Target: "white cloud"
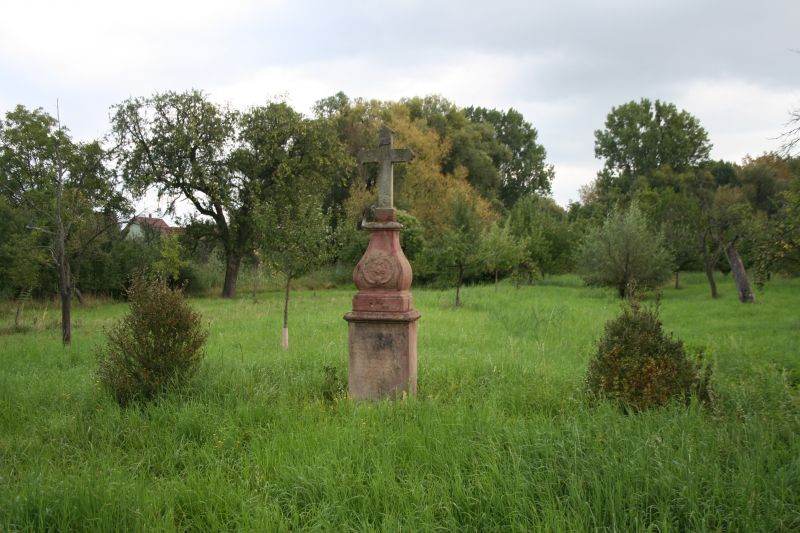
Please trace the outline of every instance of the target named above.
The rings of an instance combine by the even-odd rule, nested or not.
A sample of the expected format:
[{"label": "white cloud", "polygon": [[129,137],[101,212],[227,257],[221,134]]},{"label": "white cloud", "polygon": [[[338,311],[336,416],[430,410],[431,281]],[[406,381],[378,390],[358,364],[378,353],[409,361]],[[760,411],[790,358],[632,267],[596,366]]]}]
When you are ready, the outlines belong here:
[{"label": "white cloud", "polygon": [[562,206],[566,207],[569,202],[580,200],[579,189],[594,180],[598,171],[602,166],[600,161],[593,165],[587,163],[578,165],[565,163],[562,164],[557,162],[554,165],[556,175],[552,185],[552,195],[555,201]]},{"label": "white cloud", "polygon": [[60,83],[76,86],[99,84],[110,86],[162,70],[214,59],[221,44],[208,38],[230,31],[237,24],[245,20],[255,7],[257,2],[249,0],[229,0],[225,2],[186,0],[139,0],[135,3],[104,0],[53,1],[29,0],[3,5],[3,15],[0,19],[0,61],[40,79],[58,79]]},{"label": "white cloud", "polygon": [[687,84],[677,91],[676,105],[697,117],[708,132],[713,146],[712,157],[738,162],[747,155],[759,155],[764,152],[778,149],[780,142],[776,139],[788,117],[788,111],[800,102],[800,93],[790,90],[769,88],[754,82],[737,79],[719,79],[715,80],[698,80]]},{"label": "white cloud", "polygon": [[[519,86],[519,77],[557,60],[551,56],[530,56],[516,57],[509,55],[466,53],[457,57],[450,57],[437,62],[409,64],[383,64],[364,57],[328,60],[288,66],[282,65],[262,68],[230,83],[208,90],[216,100],[230,102],[235,108],[261,103],[268,97],[286,95],[289,102],[301,111],[308,112],[317,100],[341,91],[352,97],[363,97],[368,99],[393,100],[416,95],[440,94],[461,106],[476,105],[497,107],[514,97],[513,93]],[[539,110],[549,110],[555,107],[540,101],[537,105]]]}]

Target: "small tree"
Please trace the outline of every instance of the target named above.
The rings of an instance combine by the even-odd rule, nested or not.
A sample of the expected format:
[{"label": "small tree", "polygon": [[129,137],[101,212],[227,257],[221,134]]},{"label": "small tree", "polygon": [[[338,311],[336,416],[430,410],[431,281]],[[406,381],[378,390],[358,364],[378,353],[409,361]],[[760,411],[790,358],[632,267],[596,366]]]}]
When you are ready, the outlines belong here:
[{"label": "small tree", "polygon": [[[34,231],[38,234],[36,244],[47,248],[56,277],[61,306],[62,343],[70,346],[72,334],[71,321],[72,297],[81,295],[75,285],[82,261],[102,236],[116,228],[121,217],[128,209],[127,203],[117,187],[112,174],[106,166],[106,155],[98,142],[74,143],[60,121],[39,109],[31,111],[19,105],[13,111],[8,112],[0,123],[0,195],[4,198],[6,206],[18,212],[20,222],[24,222],[25,232]],[[28,255],[29,239],[12,247],[10,251]]]},{"label": "small tree", "polygon": [[261,223],[266,239],[264,252],[275,270],[285,275],[285,291],[282,336],[282,349],[288,349],[288,306],[292,280],[323,264],[330,256],[330,246],[331,238],[327,215],[323,212],[319,195],[307,192],[284,190],[277,201],[269,203],[262,212]]},{"label": "small tree", "polygon": [[108,331],[108,342],[98,353],[98,378],[112,393],[117,401],[123,405],[133,400],[148,400],[170,388],[184,384],[197,370],[204,354],[202,347],[209,333],[202,325],[202,317],[188,305],[179,289],[171,289],[164,279],[136,275],[127,292],[131,312]]},{"label": "small tree", "polygon": [[508,225],[501,226],[495,223],[483,234],[480,244],[480,252],[481,260],[485,269],[494,275],[495,287],[497,287],[499,272],[507,272],[517,268],[524,262],[526,257],[524,244],[522,240],[511,235]]},{"label": "small tree", "polygon": [[587,284],[592,285],[615,287],[621,299],[626,296],[633,283],[640,288],[653,288],[664,282],[671,275],[671,256],[664,246],[662,236],[649,230],[646,220],[637,205],[633,204],[626,210],[617,209],[608,216],[602,226],[590,228],[579,250],[577,258],[577,270]]},{"label": "small tree", "polygon": [[174,284],[179,283],[181,275],[181,270],[185,268],[189,265],[188,261],[182,258],[183,250],[177,234],[173,234],[161,235],[159,242],[159,258],[154,262],[153,267],[158,274]]},{"label": "small tree", "polygon": [[481,263],[480,247],[481,231],[479,218],[474,205],[463,195],[457,195],[453,204],[451,214],[451,224],[443,231],[437,234],[429,241],[425,256],[428,269],[437,271],[441,277],[454,279],[456,287],[455,304],[456,308],[461,305],[460,292],[465,276]]}]

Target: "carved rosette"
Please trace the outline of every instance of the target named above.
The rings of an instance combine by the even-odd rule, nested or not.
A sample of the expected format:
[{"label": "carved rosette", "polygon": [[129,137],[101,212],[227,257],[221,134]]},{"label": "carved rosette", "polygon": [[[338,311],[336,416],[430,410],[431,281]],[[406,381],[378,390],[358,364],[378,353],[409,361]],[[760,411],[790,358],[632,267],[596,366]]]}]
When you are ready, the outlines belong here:
[{"label": "carved rosette", "polygon": [[368,248],[354,270],[353,280],[359,290],[353,301],[353,311],[376,313],[406,312],[412,310],[412,297],[409,291],[412,281],[411,267],[400,246],[399,233],[403,227],[394,220],[394,209],[379,212],[380,220],[364,226],[371,232]]},{"label": "carved rosette", "polygon": [[362,265],[360,272],[364,287],[375,288],[380,288],[388,285],[395,279],[399,265],[396,259],[384,253],[378,252],[366,258]]}]

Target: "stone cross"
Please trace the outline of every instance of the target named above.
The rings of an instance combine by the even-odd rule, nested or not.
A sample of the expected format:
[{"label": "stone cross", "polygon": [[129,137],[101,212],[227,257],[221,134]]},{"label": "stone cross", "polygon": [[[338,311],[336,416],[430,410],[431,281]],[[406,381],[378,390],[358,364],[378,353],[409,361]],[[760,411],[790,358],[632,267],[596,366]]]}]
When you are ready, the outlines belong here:
[{"label": "stone cross", "polygon": [[398,162],[409,162],[415,157],[410,149],[394,149],[392,146],[392,130],[385,126],[383,126],[380,131],[379,149],[363,150],[359,153],[358,159],[360,163],[379,163],[380,169],[378,180],[378,208],[393,208],[393,163]]}]

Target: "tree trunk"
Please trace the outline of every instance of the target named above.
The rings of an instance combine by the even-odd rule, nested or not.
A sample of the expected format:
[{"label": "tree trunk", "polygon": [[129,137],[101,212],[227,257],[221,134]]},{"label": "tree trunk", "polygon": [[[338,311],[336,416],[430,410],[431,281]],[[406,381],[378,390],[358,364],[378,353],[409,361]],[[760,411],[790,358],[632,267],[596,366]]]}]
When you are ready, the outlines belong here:
[{"label": "tree trunk", "polygon": [[620,299],[624,299],[626,297],[627,289],[627,282],[623,282],[618,285],[618,295]]},{"label": "tree trunk", "polygon": [[745,303],[755,303],[754,295],[751,289],[743,263],[740,256],[737,251],[733,242],[726,245],[725,252],[731,268],[731,272],[734,278],[737,288],[740,302]]},{"label": "tree trunk", "polygon": [[456,289],[455,307],[460,307],[461,305],[460,294],[460,290],[463,278],[463,266],[458,266],[457,291]]},{"label": "tree trunk", "polygon": [[705,271],[709,284],[711,293],[711,297],[714,299],[718,298],[718,293],[717,288],[714,277],[713,268],[706,264],[705,267]]},{"label": "tree trunk", "polygon": [[58,281],[59,294],[61,302],[61,310],[62,342],[65,347],[71,345],[71,305],[72,291],[70,281],[70,270],[65,258],[62,248],[56,252],[57,257]]},{"label": "tree trunk", "polygon": [[679,277],[679,270],[676,270],[675,273],[675,282],[674,287],[675,289],[679,289],[680,288]]},{"label": "tree trunk", "polygon": [[495,290],[497,290],[498,286],[498,270],[496,269],[494,273],[495,273],[495,281],[494,279]]},{"label": "tree trunk", "polygon": [[64,346],[68,346],[71,345],[71,294],[62,294],[61,297],[62,319],[62,341]]},{"label": "tree trunk", "polygon": [[226,254],[226,266],[225,277],[222,295],[223,298],[234,298],[236,294],[236,285],[238,277],[238,274],[241,263],[241,257],[230,252]]},{"label": "tree trunk", "polygon": [[17,299],[17,304],[15,318],[15,328],[19,328],[21,323],[22,314],[24,307],[25,302],[21,298]]},{"label": "tree trunk", "polygon": [[[52,255],[57,268],[58,285],[62,310],[61,316],[62,334],[62,343],[65,347],[71,345],[71,298],[72,294],[70,266],[68,262],[66,251],[66,231],[62,216],[63,210],[63,197],[64,179],[58,143],[56,143],[56,160],[57,170],[56,179],[54,223],[55,241],[51,250]],[[59,131],[61,129],[59,116]]]},{"label": "tree trunk", "polygon": [[705,235],[701,240],[702,247],[704,268],[709,284],[711,292],[711,297],[714,299],[718,298],[718,293],[713,271],[719,258],[719,249],[710,257],[708,252],[708,248]]},{"label": "tree trunk", "polygon": [[287,351],[289,342],[288,331],[288,306],[289,302],[290,292],[291,275],[287,275],[285,290],[284,307],[283,319],[282,338],[282,348]]}]

